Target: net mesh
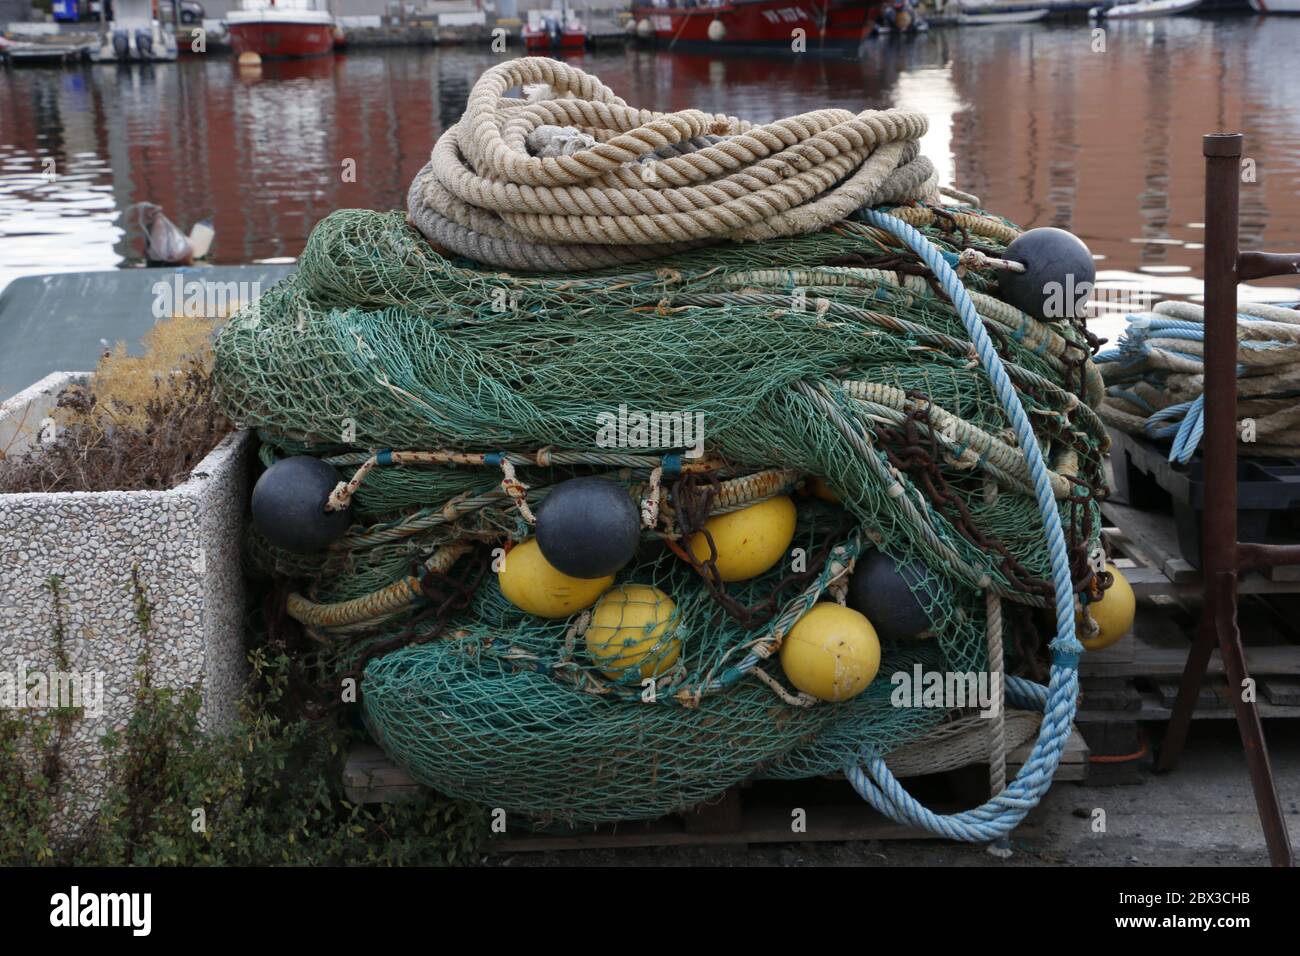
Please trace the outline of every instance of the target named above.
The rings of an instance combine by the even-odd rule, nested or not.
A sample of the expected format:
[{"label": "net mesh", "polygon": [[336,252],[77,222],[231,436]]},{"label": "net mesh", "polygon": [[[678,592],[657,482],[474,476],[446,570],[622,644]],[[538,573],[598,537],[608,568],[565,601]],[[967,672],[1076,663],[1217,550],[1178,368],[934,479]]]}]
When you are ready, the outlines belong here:
[{"label": "net mesh", "polygon": [[[693,251],[644,266],[569,275],[514,276],[441,255],[398,215],[345,209],[315,228],[294,275],[228,321],[217,344],[216,383],[227,415],[260,431],[264,464],[291,454],[318,454],[355,482],[352,530],[321,555],[291,555],[252,533],[246,549],[254,570],[296,581],[302,619],[321,649],[306,663],[325,686],[347,667],[363,667],[363,716],[377,742],[413,777],[446,793],[541,818],[594,821],[653,817],[699,803],[752,776],[801,777],[839,771],[867,746],[886,753],[948,717],[942,709],[893,706],[889,675],[913,669],[970,672],[986,668],[983,590],[992,588],[1028,611],[1007,617],[1026,631],[1009,642],[1010,668],[1029,668],[1041,643],[1033,609],[1049,606],[1052,592],[1042,524],[1013,434],[952,306],[935,291],[923,267],[888,234],[851,220],[817,234]],[[490,570],[463,603],[445,601],[445,581],[531,531],[519,498],[534,512],[557,482],[591,473],[620,482],[639,503],[660,495],[664,508],[597,613],[547,621],[511,606]],[[1043,325],[1002,304],[976,297],[1054,472],[1077,588],[1090,581],[1088,559],[1098,544],[1104,431],[1093,410],[1100,396],[1082,328]],[[880,677],[852,701],[807,706],[771,659],[786,628],[834,587],[865,547],[922,570],[910,586],[932,621],[932,639],[884,642]],[[760,577],[721,586],[681,551],[688,502],[715,513],[795,491],[807,476],[823,476],[837,503],[799,493],[795,543],[807,567],[793,572],[788,557]],[[988,213],[915,204],[896,210],[952,256],[973,245],[995,255],[1015,228]],[[681,413],[702,424],[705,458],[694,475],[675,474],[682,443],[662,434],[619,434],[618,448],[605,439],[621,411]],[[420,462],[371,458],[375,449],[439,451]],[[993,274],[971,268],[963,279],[976,294],[994,289]]]}]

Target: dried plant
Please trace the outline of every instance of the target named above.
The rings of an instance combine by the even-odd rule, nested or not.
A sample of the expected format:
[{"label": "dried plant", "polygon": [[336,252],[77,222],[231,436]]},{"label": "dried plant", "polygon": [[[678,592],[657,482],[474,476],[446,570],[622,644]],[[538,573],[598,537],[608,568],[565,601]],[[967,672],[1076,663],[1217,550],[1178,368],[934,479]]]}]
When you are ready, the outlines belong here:
[{"label": "dried plant", "polygon": [[215,402],[211,372],[212,323],[205,319],[179,315],[159,323],[144,337],[145,355],[129,356],[122,342],[102,357],[88,386],[71,385],[58,396],[56,407],[57,437],[51,443],[36,445],[24,455],[0,459],[0,493],[169,489],[185,481],[194,467],[231,428]]}]

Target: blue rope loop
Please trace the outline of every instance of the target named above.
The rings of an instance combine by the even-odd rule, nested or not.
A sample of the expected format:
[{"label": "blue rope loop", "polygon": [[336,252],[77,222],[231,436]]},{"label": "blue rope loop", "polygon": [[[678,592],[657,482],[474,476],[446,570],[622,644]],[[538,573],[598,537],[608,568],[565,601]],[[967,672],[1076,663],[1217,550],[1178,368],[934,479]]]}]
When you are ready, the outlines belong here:
[{"label": "blue rope loop", "polygon": [[1043,709],[1043,722],[1029,758],[1007,788],[979,807],[952,815],[937,815],[920,804],[900,785],[878,753],[864,750],[860,761],[846,769],[846,777],[857,792],[875,809],[896,822],[919,827],[954,840],[977,842],[997,840],[1011,832],[1047,792],[1071,731],[1078,692],[1077,663],[1083,649],[1075,633],[1075,601],[1065,538],[1044,460],[1031,422],[962,281],[950,267],[942,251],[907,223],[876,210],[862,209],[855,215],[902,240],[929,268],[958,313],[1025,454],[1047,539],[1055,594],[1056,636],[1050,645],[1054,655],[1047,688],[1013,677],[1006,678],[1007,699]]}]

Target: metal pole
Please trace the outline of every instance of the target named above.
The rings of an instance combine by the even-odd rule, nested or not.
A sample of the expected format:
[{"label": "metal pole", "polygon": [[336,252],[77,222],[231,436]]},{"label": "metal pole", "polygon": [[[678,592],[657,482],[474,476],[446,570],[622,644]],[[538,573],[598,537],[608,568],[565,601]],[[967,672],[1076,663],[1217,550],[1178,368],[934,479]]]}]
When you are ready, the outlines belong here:
[{"label": "metal pole", "polygon": [[1205,428],[1202,446],[1206,495],[1202,541],[1202,572],[1205,585],[1205,616],[1213,621],[1219,616],[1211,601],[1219,595],[1216,580],[1221,573],[1236,573],[1237,512],[1236,419],[1236,376],[1237,354],[1236,314],[1239,204],[1239,174],[1243,140],[1242,134],[1205,135],[1203,142],[1206,170],[1204,278],[1204,366]]},{"label": "metal pole", "polygon": [[[1202,445],[1207,502],[1203,513],[1201,569],[1204,589],[1202,614],[1156,764],[1157,771],[1172,770],[1183,750],[1193,712],[1217,636],[1216,579],[1221,572],[1236,573],[1234,545],[1237,539],[1235,398],[1237,345],[1235,329],[1239,202],[1239,166],[1242,149],[1242,134],[1204,136],[1205,177],[1204,324],[1205,429]],[[1219,506],[1230,500],[1231,507]]]},{"label": "metal pole", "polygon": [[1217,637],[1269,856],[1274,866],[1291,866],[1292,854],[1254,696],[1247,701],[1245,655],[1237,622],[1237,576],[1240,564],[1237,521],[1237,336],[1236,303],[1241,260],[1238,235],[1240,167],[1243,139],[1242,134],[1214,134],[1203,137],[1203,148],[1206,164],[1204,363],[1205,430],[1202,447],[1206,500],[1202,529],[1203,619],[1196,646],[1189,657],[1171,726],[1177,750],[1181,748],[1213,638]]}]

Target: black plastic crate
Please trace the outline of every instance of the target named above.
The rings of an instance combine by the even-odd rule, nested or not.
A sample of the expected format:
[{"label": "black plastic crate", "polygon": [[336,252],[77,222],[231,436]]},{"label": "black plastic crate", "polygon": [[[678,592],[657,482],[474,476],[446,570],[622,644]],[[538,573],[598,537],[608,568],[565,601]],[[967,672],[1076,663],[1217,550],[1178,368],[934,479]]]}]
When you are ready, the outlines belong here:
[{"label": "black plastic crate", "polygon": [[[1172,507],[1181,557],[1198,569],[1201,563],[1201,534],[1205,495],[1203,453],[1199,450],[1185,466],[1168,462],[1168,447],[1111,428],[1111,459],[1114,477],[1114,496],[1139,509],[1168,511]],[[1238,536],[1241,541],[1256,543],[1294,543],[1300,540],[1300,458],[1275,459],[1237,457]]]}]

